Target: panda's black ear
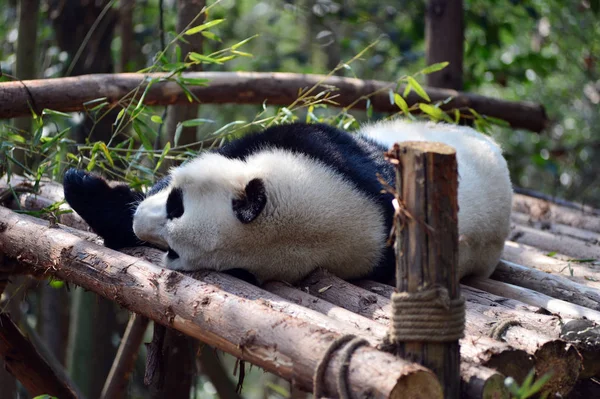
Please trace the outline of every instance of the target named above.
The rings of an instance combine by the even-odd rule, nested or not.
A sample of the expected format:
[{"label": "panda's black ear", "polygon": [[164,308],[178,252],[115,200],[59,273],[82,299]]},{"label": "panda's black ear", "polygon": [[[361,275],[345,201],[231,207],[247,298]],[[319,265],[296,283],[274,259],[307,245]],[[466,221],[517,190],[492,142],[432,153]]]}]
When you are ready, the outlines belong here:
[{"label": "panda's black ear", "polygon": [[240,222],[247,224],[251,222],[257,218],[265,207],[267,199],[264,183],[261,179],[255,178],[246,185],[244,192],[241,196],[232,200],[232,208],[234,213]]}]

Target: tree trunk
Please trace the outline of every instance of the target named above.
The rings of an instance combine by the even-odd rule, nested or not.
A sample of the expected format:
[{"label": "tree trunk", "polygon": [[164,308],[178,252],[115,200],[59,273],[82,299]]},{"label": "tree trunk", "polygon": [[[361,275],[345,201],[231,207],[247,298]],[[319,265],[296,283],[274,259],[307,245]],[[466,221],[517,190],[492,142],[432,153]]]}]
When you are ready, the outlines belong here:
[{"label": "tree trunk", "polygon": [[463,61],[464,43],[463,0],[428,0],[426,14],[426,30],[425,34],[426,46],[426,65],[442,62],[449,62],[448,66],[440,71],[428,74],[426,78],[428,86],[461,90],[463,85]]},{"label": "tree trunk", "polygon": [[[197,141],[196,135],[197,127],[188,127],[183,129],[176,144],[175,141],[175,134],[178,124],[186,120],[197,118],[199,108],[199,104],[188,103],[169,107],[165,127],[167,135],[167,140],[174,146],[187,145]],[[201,25],[204,21],[205,17],[196,18],[201,12],[206,4],[205,0],[178,0],[177,28],[177,32],[181,32],[188,28],[191,23],[195,20],[194,25]],[[181,41],[177,44],[181,47],[181,52],[183,57],[187,57],[189,52],[203,53],[202,46],[203,42],[201,33],[185,37],[186,42]],[[201,64],[197,64],[189,69],[191,71],[202,71]]]},{"label": "tree trunk", "polygon": [[[30,80],[36,77],[37,54],[36,50],[39,7],[39,0],[20,0],[18,14],[19,21],[18,26],[18,36],[16,60],[16,78],[23,80]],[[15,128],[19,129],[28,141],[30,138],[32,123],[31,113],[27,116],[14,119]],[[28,154],[21,150],[15,149],[14,154],[15,159],[27,166],[27,162]],[[19,165],[13,164],[13,172],[19,174],[23,171]],[[26,104],[35,110],[35,105],[29,99]]]}]

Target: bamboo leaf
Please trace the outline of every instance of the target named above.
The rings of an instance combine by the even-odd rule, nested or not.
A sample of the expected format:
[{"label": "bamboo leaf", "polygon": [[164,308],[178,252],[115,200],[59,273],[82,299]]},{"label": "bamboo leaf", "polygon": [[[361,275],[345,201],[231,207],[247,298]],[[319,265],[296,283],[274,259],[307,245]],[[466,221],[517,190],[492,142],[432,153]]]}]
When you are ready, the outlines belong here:
[{"label": "bamboo leaf", "polygon": [[449,66],[449,62],[439,62],[441,63],[436,63],[429,66],[420,71],[420,73],[425,75],[428,74],[444,69],[448,64]]},{"label": "bamboo leaf", "polygon": [[408,75],[407,79],[409,83],[412,88],[418,95],[424,99],[429,102],[431,101],[429,97],[425,91],[415,79]]},{"label": "bamboo leaf", "polygon": [[225,20],[223,19],[216,19],[211,21],[210,21],[198,26],[189,29],[183,34],[188,35],[193,35],[215,26],[223,22]]},{"label": "bamboo leaf", "polygon": [[396,105],[400,108],[405,115],[410,114],[407,102],[397,93],[395,93],[394,96],[394,101]]}]

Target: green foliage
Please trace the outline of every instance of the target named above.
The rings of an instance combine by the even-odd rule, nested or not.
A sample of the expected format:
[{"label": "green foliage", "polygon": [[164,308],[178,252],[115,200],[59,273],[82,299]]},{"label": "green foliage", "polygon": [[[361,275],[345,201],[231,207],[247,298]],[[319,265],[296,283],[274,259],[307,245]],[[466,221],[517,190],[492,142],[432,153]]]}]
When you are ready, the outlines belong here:
[{"label": "green foliage", "polygon": [[542,392],[543,387],[553,375],[551,373],[547,373],[540,378],[534,381],[535,371],[533,368],[526,377],[521,386],[520,387],[512,377],[507,377],[505,380],[505,384],[514,399],[526,399],[540,393],[539,397],[542,399],[548,398],[548,392]]}]

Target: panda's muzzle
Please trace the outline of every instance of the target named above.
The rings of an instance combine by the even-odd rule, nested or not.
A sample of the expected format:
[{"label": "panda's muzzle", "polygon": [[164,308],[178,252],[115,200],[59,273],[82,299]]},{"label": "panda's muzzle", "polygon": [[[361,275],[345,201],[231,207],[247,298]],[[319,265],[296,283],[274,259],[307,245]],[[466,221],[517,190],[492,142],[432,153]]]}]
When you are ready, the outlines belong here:
[{"label": "panda's muzzle", "polygon": [[169,246],[167,254],[167,258],[171,260],[175,260],[179,258],[179,254],[170,247]]}]

